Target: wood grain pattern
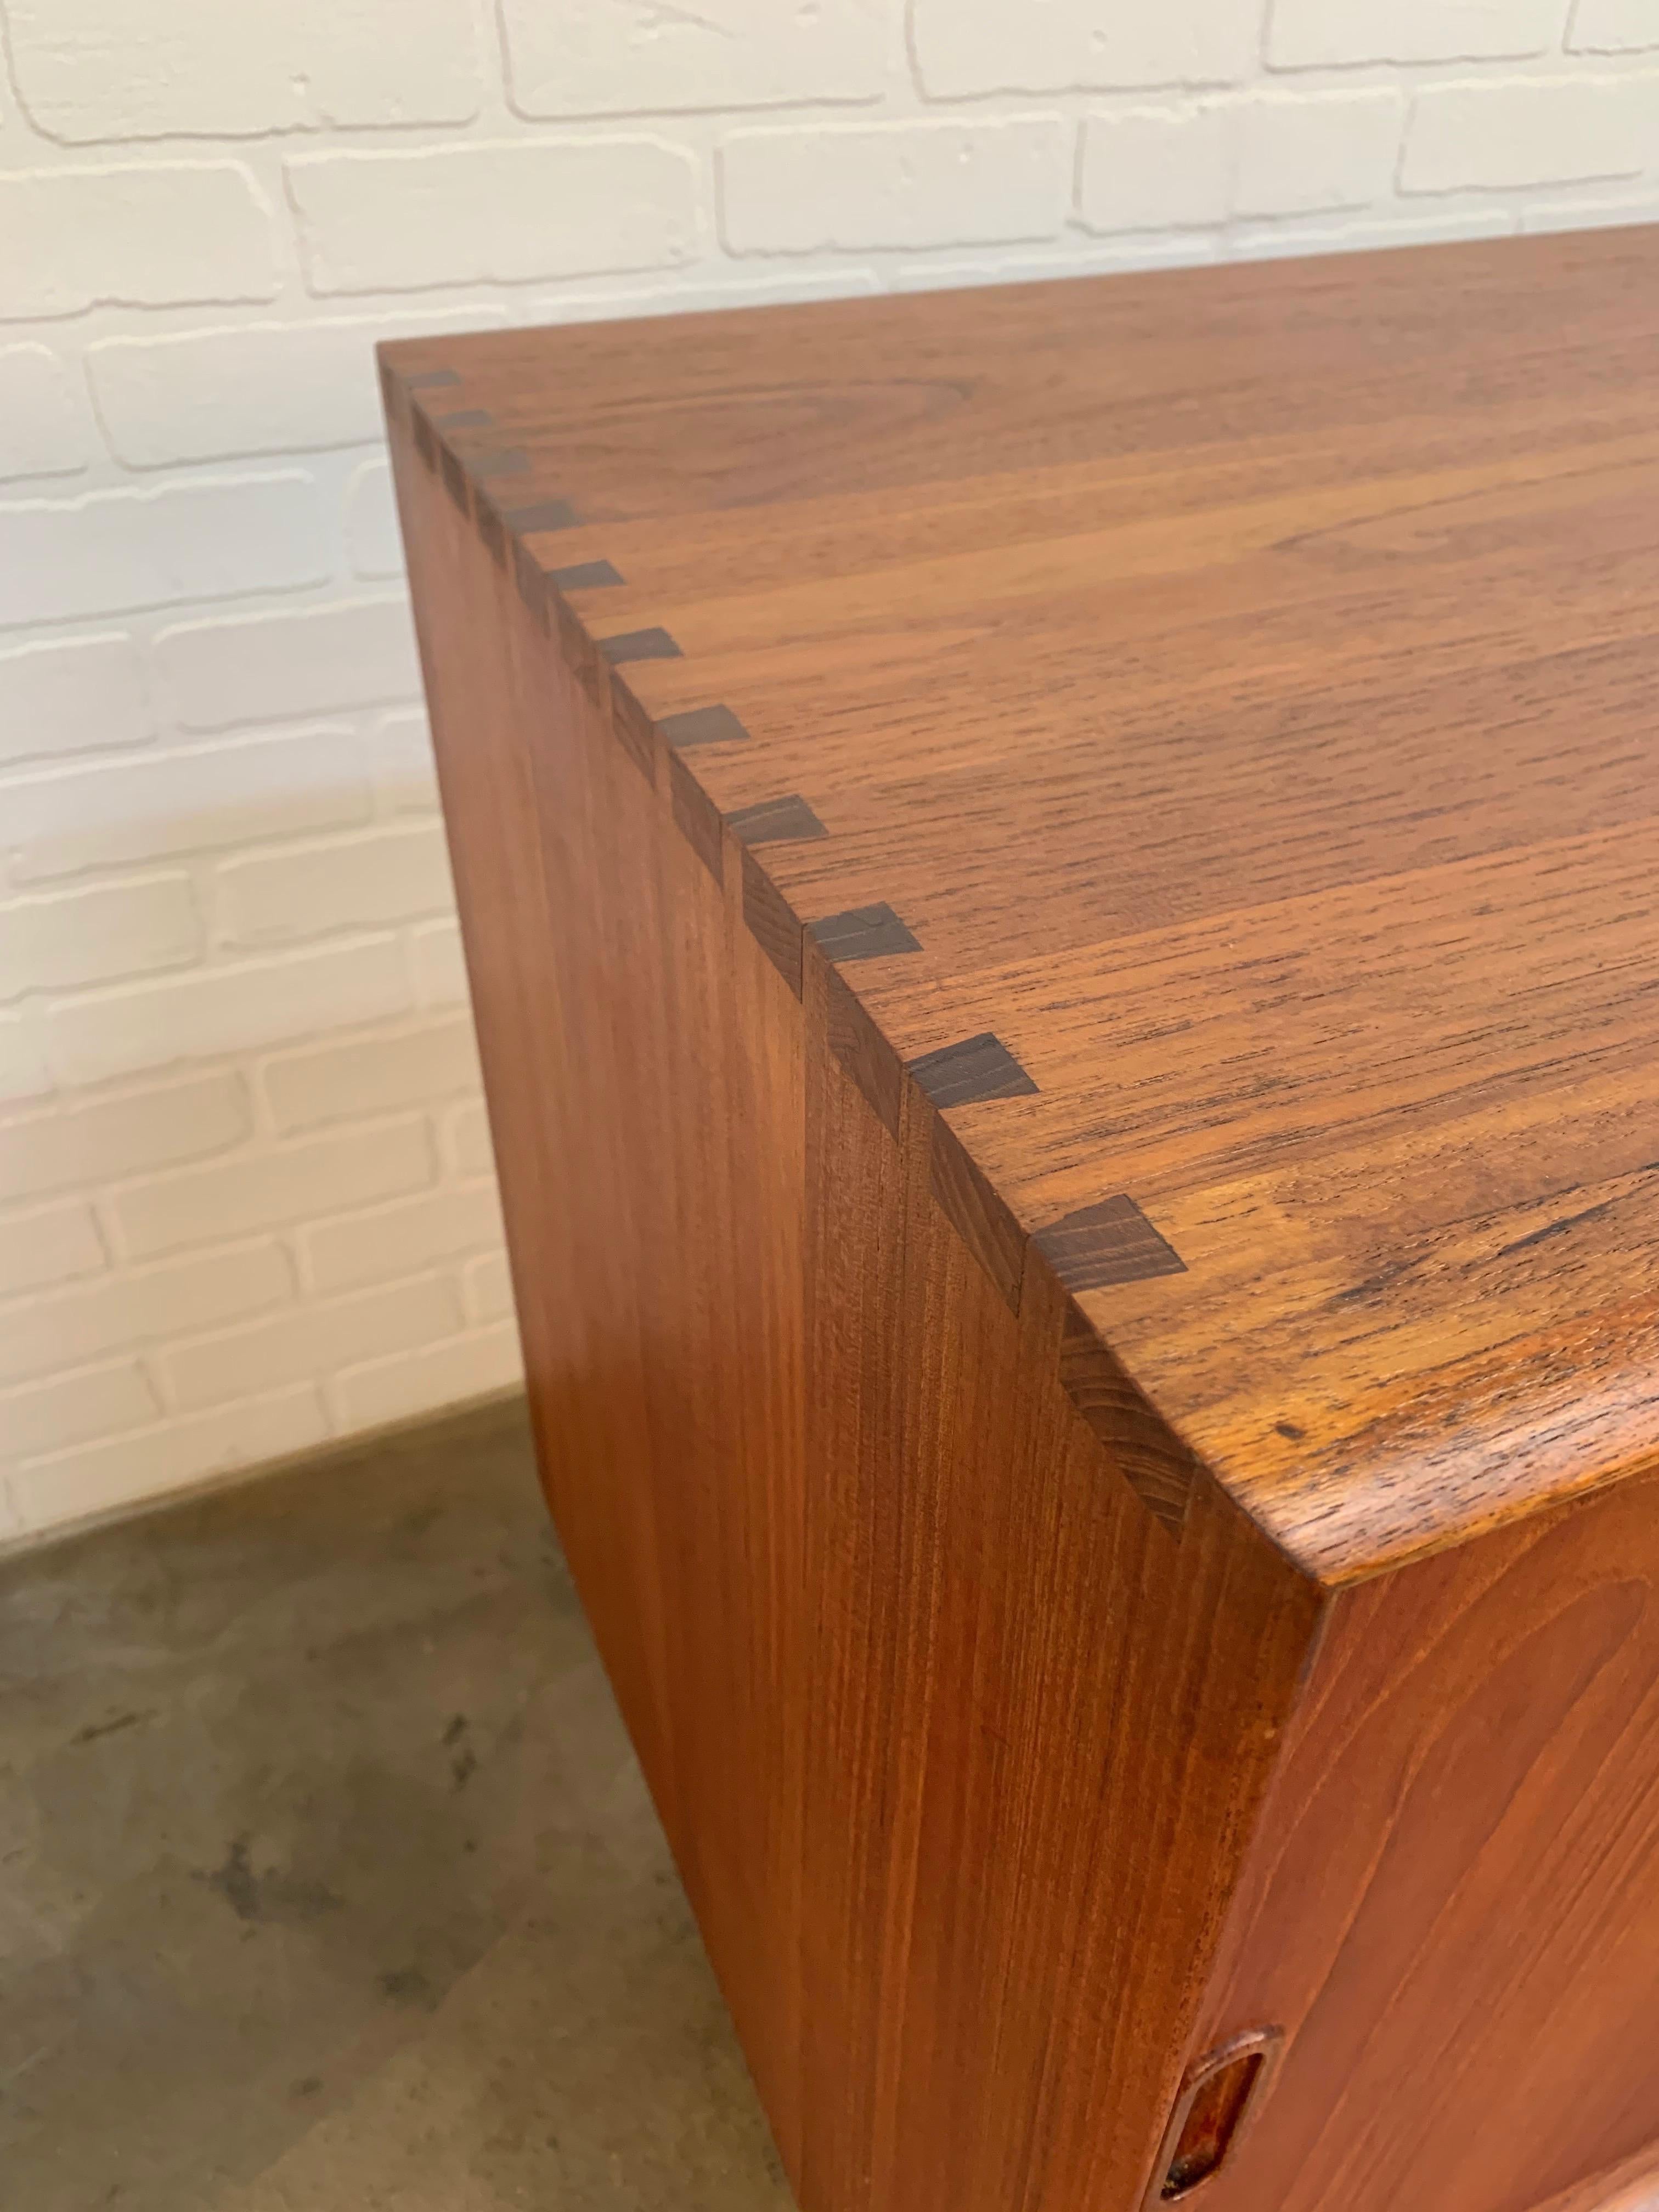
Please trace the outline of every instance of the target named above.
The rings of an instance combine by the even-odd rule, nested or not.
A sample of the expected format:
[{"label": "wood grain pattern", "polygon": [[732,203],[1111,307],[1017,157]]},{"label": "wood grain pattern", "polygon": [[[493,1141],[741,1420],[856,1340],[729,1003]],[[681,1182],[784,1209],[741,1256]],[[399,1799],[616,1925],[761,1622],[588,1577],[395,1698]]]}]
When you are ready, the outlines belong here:
[{"label": "wood grain pattern", "polygon": [[1188,2066],[1236,2036],[1280,2033],[1284,2058],[1203,2199],[1218,2212],[1516,2212],[1631,2177],[1657,2142],[1659,1730],[1648,1707],[1659,1433],[1659,630],[1658,231],[412,343],[384,357],[386,393],[550,1496],[806,2212],[1134,2212]]},{"label": "wood grain pattern", "polygon": [[860,987],[904,1060],[989,1029],[1030,1069],[1042,1103],[964,1131],[975,1158],[1027,1230],[1124,1189],[1183,1256],[1185,1275],[1091,1295],[1090,1316],[1247,1510],[1322,1581],[1346,1581],[1652,1462],[1656,1427],[1655,1140],[1656,740],[1650,704],[1659,550],[1655,371],[1641,317],[1659,265],[1653,231],[1292,264],[522,334],[421,341],[399,362],[456,371],[443,406],[478,405],[532,459],[532,484],[584,518],[560,540],[622,569],[605,629],[666,629],[684,658],[636,669],[640,698],[657,718],[725,703],[757,738],[704,771],[721,812],[799,790],[836,834],[776,857],[770,872],[806,919],[885,902],[925,948],[915,968]]},{"label": "wood grain pattern", "polygon": [[1659,2152],[1625,2162],[1582,2182],[1534,2209],[1534,2212],[1659,2212]]},{"label": "wood grain pattern", "polygon": [[856,1007],[842,973],[795,921],[791,975],[751,925],[752,853],[728,835],[722,883],[679,821],[678,772],[643,779],[545,629],[461,523],[441,484],[400,440],[396,455],[541,1454],[561,1534],[796,2186],[807,2207],[1117,2208],[1139,2196],[1321,1600],[1214,1484],[1194,1501],[1182,1548],[1182,1606],[1144,1603],[1170,1572],[1176,1547],[1117,1464],[1112,1427],[1085,1425],[1056,1380],[1065,1297],[1038,1271],[1013,1312],[940,1209],[931,1186],[941,1120]]},{"label": "wood grain pattern", "polygon": [[1226,2212],[1382,2212],[1407,2201],[1422,2212],[1525,2211],[1601,2166],[1659,2151],[1659,1480],[1649,1476],[1340,1595],[1333,1609],[1234,1910],[1200,2039],[1265,2018],[1293,2030],[1270,2098],[1227,2172]]}]

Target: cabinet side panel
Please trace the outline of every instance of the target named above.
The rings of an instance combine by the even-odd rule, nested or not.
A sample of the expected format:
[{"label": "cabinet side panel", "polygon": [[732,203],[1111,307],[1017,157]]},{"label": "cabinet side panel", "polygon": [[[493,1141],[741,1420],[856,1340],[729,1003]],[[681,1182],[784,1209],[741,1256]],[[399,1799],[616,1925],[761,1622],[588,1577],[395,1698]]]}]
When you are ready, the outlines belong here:
[{"label": "cabinet side panel", "polygon": [[1314,1592],[1215,1490],[1199,1485],[1179,1537],[1157,1518],[1058,1385],[1063,1300],[1044,1269],[1029,1267],[1018,1311],[933,1196],[934,1110],[859,1026],[844,986],[648,726],[613,726],[616,702],[569,623],[542,623],[431,470],[398,436],[394,445],[544,1479],[566,1550],[800,2201],[808,2212],[1135,2212],[1317,1609]]},{"label": "cabinet side panel", "polygon": [[456,508],[431,473],[394,437],[404,520],[544,1481],[571,1569],[787,2160],[795,2155],[799,2081],[798,1978],[788,1955],[799,1911],[799,1673],[803,1647],[801,1234],[805,1132],[799,1007],[744,933],[730,894],[674,825],[667,779],[653,783]]},{"label": "cabinet side panel", "polygon": [[1217,2212],[1522,2212],[1650,2149],[1659,2165],[1659,1479],[1644,1479],[1347,1592],[1338,1601],[1235,1907],[1205,2018],[1205,2042],[1269,2019],[1291,2033],[1272,2092],[1212,2196]]}]

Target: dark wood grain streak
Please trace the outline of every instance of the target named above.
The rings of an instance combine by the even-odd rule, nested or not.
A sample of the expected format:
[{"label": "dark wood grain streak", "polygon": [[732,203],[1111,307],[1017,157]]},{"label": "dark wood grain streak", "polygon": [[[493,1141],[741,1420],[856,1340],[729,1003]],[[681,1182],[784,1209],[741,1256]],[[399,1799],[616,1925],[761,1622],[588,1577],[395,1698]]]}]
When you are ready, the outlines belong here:
[{"label": "dark wood grain streak", "polygon": [[1001,1097],[1035,1095],[1039,1088],[1001,1040],[986,1031],[922,1055],[910,1063],[909,1072],[935,1106],[944,1108]]},{"label": "dark wood grain streak", "polygon": [[562,592],[622,586],[625,580],[611,562],[600,559],[556,568],[547,572],[550,582]]},{"label": "dark wood grain streak", "polygon": [[713,705],[666,715],[659,724],[665,739],[679,748],[746,741],[750,733],[731,708],[724,705]]},{"label": "dark wood grain streak", "polygon": [[483,480],[526,476],[532,473],[533,465],[529,454],[520,447],[472,453],[466,456],[466,465],[471,475]]},{"label": "dark wood grain streak", "polygon": [[830,958],[838,963],[880,958],[921,951],[920,943],[902,920],[885,901],[816,919],[809,924],[812,936]]},{"label": "dark wood grain streak", "polygon": [[567,530],[578,527],[581,520],[569,501],[559,498],[551,498],[514,507],[505,514],[504,519],[510,528],[521,533],[538,533]]},{"label": "dark wood grain streak", "polygon": [[1184,1263],[1130,1197],[1121,1194],[1091,1206],[1076,1209],[1035,1232],[1034,1241],[1066,1288],[1074,1294],[1185,1272]]},{"label": "dark wood grain streak", "polygon": [[807,801],[799,794],[790,794],[733,811],[725,817],[735,835],[747,846],[824,838],[829,833]]},{"label": "dark wood grain streak", "polygon": [[598,641],[603,656],[615,665],[640,661],[678,659],[682,650],[670,634],[659,627],[653,627],[612,636],[601,637]]}]

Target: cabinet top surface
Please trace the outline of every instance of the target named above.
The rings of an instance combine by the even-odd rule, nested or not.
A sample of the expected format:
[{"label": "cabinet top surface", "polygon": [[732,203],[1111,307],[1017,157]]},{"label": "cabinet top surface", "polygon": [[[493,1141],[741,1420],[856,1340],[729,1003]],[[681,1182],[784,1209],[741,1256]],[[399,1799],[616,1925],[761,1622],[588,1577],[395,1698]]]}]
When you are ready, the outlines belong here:
[{"label": "cabinet top surface", "polygon": [[608,657],[807,924],[851,915],[823,941],[983,1174],[1161,1412],[1284,1548],[1322,1579],[1345,1581],[1651,1464],[1659,1455],[1659,228],[414,342],[389,349],[388,368]]}]

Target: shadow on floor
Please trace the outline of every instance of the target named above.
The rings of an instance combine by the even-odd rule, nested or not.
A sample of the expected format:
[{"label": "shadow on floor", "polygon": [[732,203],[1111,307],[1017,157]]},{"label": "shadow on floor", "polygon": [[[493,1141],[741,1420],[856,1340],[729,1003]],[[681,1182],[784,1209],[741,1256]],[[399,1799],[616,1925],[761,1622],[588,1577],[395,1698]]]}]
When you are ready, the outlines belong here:
[{"label": "shadow on floor", "polygon": [[790,2203],[750,2081],[537,1492],[521,1408],[478,1413],[0,1562],[0,2163],[6,2212],[787,2212]]}]

